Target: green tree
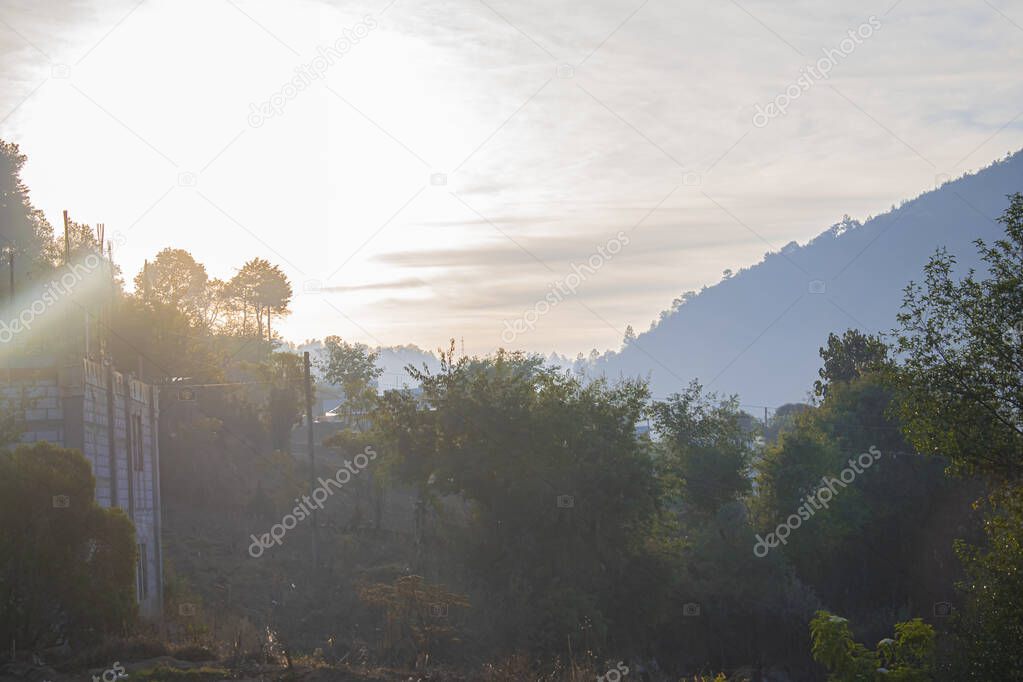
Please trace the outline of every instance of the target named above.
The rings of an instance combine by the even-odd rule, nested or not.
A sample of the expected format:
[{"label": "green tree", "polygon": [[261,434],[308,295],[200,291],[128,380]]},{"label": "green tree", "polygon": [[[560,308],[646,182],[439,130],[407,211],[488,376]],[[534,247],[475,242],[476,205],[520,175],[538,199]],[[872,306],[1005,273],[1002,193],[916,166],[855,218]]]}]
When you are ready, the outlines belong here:
[{"label": "green tree", "polygon": [[291,314],[288,305],[293,294],[291,285],[286,276],[276,264],[260,273],[259,280],[255,290],[257,309],[265,309],[266,319],[267,340],[273,342],[271,323],[272,314],[276,313],[279,317]]},{"label": "green tree", "polygon": [[744,416],[735,395],[721,400],[714,394],[704,395],[700,383],[693,381],[685,391],[653,405],[654,428],[662,436],[659,463],[662,478],[686,506],[699,513],[712,514],[725,504],[750,491],[749,469],[753,452],[753,435],[744,424]]},{"label": "green tree", "polygon": [[[450,539],[461,570],[467,571],[482,614],[501,613],[502,618],[475,621],[475,628],[492,636],[502,649],[564,652],[569,643],[579,651],[632,643],[642,646],[652,626],[651,616],[659,611],[659,593],[667,583],[660,557],[648,541],[656,513],[657,488],[646,440],[637,437],[634,430],[648,395],[645,385],[628,382],[612,386],[601,380],[585,384],[576,377],[543,368],[543,358],[500,352],[491,358],[453,358],[453,353],[442,354],[441,372],[410,371],[422,387],[422,395],[388,390],[374,416],[375,427],[391,458],[392,475],[419,491],[421,509],[443,510],[442,500],[457,495],[466,502],[465,528]],[[433,555],[420,521],[420,564]]]},{"label": "green tree", "polygon": [[122,510],[100,508],[94,501],[95,483],[88,460],[81,453],[43,442],[0,453],[0,642],[13,642],[23,649],[50,647],[63,635],[83,639],[106,633],[118,633],[136,617],[135,580],[136,553],[134,527]]},{"label": "green tree", "polygon": [[959,585],[966,605],[956,620],[955,635],[958,646],[957,680],[1020,679],[1019,641],[1023,632],[1023,551],[1023,516],[1020,502],[1023,492],[1023,321],[1023,194],[1015,193],[1001,219],[1006,235],[990,245],[979,239],[974,242],[987,268],[982,275],[971,270],[958,277],[955,257],[942,249],[927,263],[923,282],[908,285],[899,319],[897,350],[906,359],[894,375],[906,437],[922,452],[948,456],[953,474],[985,476],[997,488],[984,507],[986,543],[976,547],[960,541],[956,548],[969,576]]},{"label": "green tree", "polygon": [[[655,536],[674,556],[666,616],[659,624],[658,637],[664,643],[658,659],[672,662],[679,669],[725,668],[755,663],[760,667],[805,664],[805,623],[820,603],[778,554],[766,560],[753,553],[755,542],[747,508],[751,489],[750,467],[757,449],[747,415],[739,409],[738,399],[705,394],[697,381],[686,390],[652,406],[655,431],[659,437],[653,445],[663,513]],[[695,604],[701,610],[698,617],[690,616]]]},{"label": "green tree", "polygon": [[1006,235],[989,246],[982,240],[974,241],[988,271],[982,280],[972,269],[957,281],[954,256],[941,249],[927,264],[923,284],[912,283],[907,287],[899,322],[897,350],[907,358],[901,368],[901,412],[908,436],[920,451],[948,456],[958,474],[982,473],[1003,481],[1019,481],[1023,472],[1023,269],[1023,194],[1016,193],[1001,219]]},{"label": "green tree", "polygon": [[[970,503],[980,488],[972,481],[952,485],[943,472],[948,460],[916,454],[903,437],[901,421],[892,413],[893,391],[884,372],[868,372],[847,381],[832,381],[821,405],[800,414],[774,444],[768,446],[756,466],[758,492],[753,504],[758,528],[769,533],[796,514],[804,517],[779,550],[792,564],[797,574],[827,605],[851,616],[878,636],[898,618],[915,615],[914,608],[942,600],[959,573],[951,541],[969,527]],[[933,559],[926,566],[916,560],[923,552]],[[855,475],[846,485],[841,478],[843,470]]]},{"label": "green tree", "polygon": [[293,427],[301,423],[305,412],[304,369],[304,358],[298,354],[283,352],[274,352],[267,363],[262,366],[261,373],[269,383],[266,412],[272,447],[276,450],[290,452],[290,435]]},{"label": "green tree", "polygon": [[623,350],[633,345],[636,341],[636,335],[631,325],[627,325],[624,335],[623,340],[622,348]]},{"label": "green tree", "polygon": [[379,354],[364,344],[347,342],[337,336],[328,336],[323,342],[328,355],[322,366],[325,379],[334,386],[341,386],[345,394],[345,403],[349,426],[358,426],[361,422],[361,416],[368,411],[375,401],[376,395],[375,383],[384,370],[376,365]]},{"label": "green tree", "polygon": [[13,265],[16,280],[37,279],[53,265],[57,256],[52,239],[52,229],[41,212],[32,205],[27,187],[21,179],[21,173],[27,158],[20,150],[18,145],[0,140],[0,253],[2,257],[3,275],[0,279],[0,292],[4,292],[4,303],[9,293],[10,270]]},{"label": "green tree", "polygon": [[286,276],[280,268],[261,258],[253,258],[245,263],[227,285],[228,296],[242,308],[242,334],[247,334],[248,318],[248,310],[252,310],[258,337],[264,337],[264,320],[267,333],[267,340],[272,340],[271,321],[271,314],[276,312],[279,316],[289,314],[288,305],[292,296],[292,288]]},{"label": "green tree", "polygon": [[792,428],[800,414],[804,413],[812,407],[804,403],[787,403],[778,407],[771,416],[767,426],[764,430],[764,435],[765,443],[769,444],[777,442],[779,435],[783,432]]},{"label": "green tree", "polygon": [[[67,232],[68,236],[68,257],[70,263],[82,263],[88,255],[104,255],[104,247],[99,243],[98,234],[92,226],[69,219]],[[64,243],[62,235],[55,243],[55,248],[59,254],[59,263],[64,265]],[[120,289],[122,283],[118,280],[114,282],[116,288]],[[115,280],[120,270],[115,269]],[[111,276],[107,271],[107,277]]]},{"label": "green tree", "polygon": [[202,304],[205,297],[208,278],[205,267],[194,259],[192,255],[183,249],[165,248],[159,252],[151,263],[147,262],[146,266],[135,276],[134,283],[137,295],[147,304],[158,303],[178,309],[195,325],[201,325],[204,321]]},{"label": "green tree", "polygon": [[953,660],[954,680],[977,682],[993,680],[1023,681],[1023,649],[1019,644],[1023,639],[1023,542],[1020,537],[1023,526],[1023,488],[1016,487],[995,492],[983,506],[987,512],[984,529],[986,543],[974,545],[962,541],[956,542],[956,551],[966,568],[967,576],[958,586],[965,602],[955,619],[956,652],[960,655]]},{"label": "green tree", "polygon": [[195,383],[199,380],[218,381],[223,375],[223,365],[215,359],[214,349],[203,335],[197,334],[193,322],[184,311],[170,304],[154,300],[147,303],[134,296],[116,298],[112,315],[102,328],[102,333],[109,339],[109,349],[121,370],[137,372],[142,367],[143,380],[150,382],[162,382],[174,377],[191,377]]},{"label": "green tree", "polygon": [[888,364],[887,346],[879,337],[865,334],[855,329],[849,329],[840,337],[833,333],[829,334],[826,347],[822,347],[819,352],[824,365],[818,370],[819,378],[814,384],[815,394],[818,398],[825,396],[829,385],[834,382],[848,382],[868,371],[879,369]]},{"label": "green tree", "polygon": [[195,301],[201,327],[209,332],[220,331],[230,311],[230,290],[228,284],[219,278],[209,279],[201,294]]},{"label": "green tree", "polygon": [[886,638],[880,641],[873,652],[855,641],[847,619],[819,610],[810,624],[812,644],[811,649],[814,660],[830,669],[828,682],[928,682],[932,680],[935,634],[933,628],[918,618],[895,624],[895,638]]}]

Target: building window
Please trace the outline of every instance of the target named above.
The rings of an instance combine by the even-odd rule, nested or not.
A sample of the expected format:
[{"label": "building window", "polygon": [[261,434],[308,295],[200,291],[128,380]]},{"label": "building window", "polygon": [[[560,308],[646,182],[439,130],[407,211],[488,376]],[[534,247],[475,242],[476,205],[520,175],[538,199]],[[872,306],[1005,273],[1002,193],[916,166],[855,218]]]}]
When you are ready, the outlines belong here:
[{"label": "building window", "polygon": [[147,549],[146,544],[138,544],[137,588],[138,601],[141,602],[146,599],[148,592],[147,588],[148,584],[147,577]]},{"label": "building window", "polygon": [[130,423],[130,436],[131,454],[133,465],[133,470],[139,472],[144,471],[144,455],[142,433],[142,420],[141,415],[132,415]]}]

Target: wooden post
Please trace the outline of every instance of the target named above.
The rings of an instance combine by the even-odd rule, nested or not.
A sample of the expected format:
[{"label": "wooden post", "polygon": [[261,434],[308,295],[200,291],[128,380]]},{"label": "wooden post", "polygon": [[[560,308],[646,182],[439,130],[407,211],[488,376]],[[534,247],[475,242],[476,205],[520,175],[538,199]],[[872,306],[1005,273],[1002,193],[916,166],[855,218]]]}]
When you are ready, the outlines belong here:
[{"label": "wooden post", "polygon": [[69,221],[68,210],[63,210],[64,234],[64,264],[69,265],[70,246]]},{"label": "wooden post", "polygon": [[[63,209],[64,237],[64,265],[69,267],[70,253],[70,224],[68,211]],[[75,342],[72,334],[70,341],[70,346],[65,346],[63,354],[66,361],[77,362],[77,356],[80,350],[75,348]],[[64,313],[65,329],[65,334],[71,335],[72,325],[69,309]]]}]

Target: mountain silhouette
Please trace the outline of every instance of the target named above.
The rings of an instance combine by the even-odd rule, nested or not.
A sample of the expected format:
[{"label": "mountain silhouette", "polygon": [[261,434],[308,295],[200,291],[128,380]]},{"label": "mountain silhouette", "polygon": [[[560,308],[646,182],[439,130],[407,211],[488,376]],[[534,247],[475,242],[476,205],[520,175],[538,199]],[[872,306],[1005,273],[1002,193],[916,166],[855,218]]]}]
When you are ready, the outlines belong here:
[{"label": "mountain silhouette", "polygon": [[990,242],[1004,233],[997,219],[1009,203],[1006,195],[1023,190],[1023,154],[1021,150],[978,172],[946,183],[862,224],[847,217],[802,246],[794,242],[715,285],[681,299],[646,332],[627,342],[620,352],[606,354],[586,367],[589,374],[603,374],[610,378],[648,376],[655,399],[679,391],[695,378],[709,390],[725,394],[737,393],[745,406],[774,406],[806,399],[820,365],[819,347],[825,344],[828,334],[854,327],[873,334],[893,329],[907,283],[922,280],[923,267],[937,248],[944,247],[957,257],[960,269],[983,267],[973,242],[977,237]]}]

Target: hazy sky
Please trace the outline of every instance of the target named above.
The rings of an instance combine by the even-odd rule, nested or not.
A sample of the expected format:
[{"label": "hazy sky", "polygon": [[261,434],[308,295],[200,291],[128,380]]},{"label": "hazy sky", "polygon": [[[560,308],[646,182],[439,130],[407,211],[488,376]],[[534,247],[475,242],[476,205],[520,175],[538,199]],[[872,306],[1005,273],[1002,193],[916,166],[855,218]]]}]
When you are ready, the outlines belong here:
[{"label": "hazy sky", "polygon": [[[56,227],[65,208],[80,222],[102,222],[125,237],[115,256],[131,279],[145,260],[167,245],[188,249],[213,275],[228,278],[245,260],[259,255],[283,266],[295,286],[294,313],[280,328],[292,340],[336,334],[374,344],[414,343],[433,349],[451,336],[464,337],[466,351],[488,351],[498,346],[569,353],[619,346],[626,323],[641,331],[681,292],[717,282],[723,270],[748,266],[791,240],[805,241],[848,213],[859,220],[933,187],[937,178],[981,167],[1023,145],[1023,1],[990,0],[835,3],[751,0],[690,2],[642,1],[377,0],[366,2],[227,0],[78,1],[2,0],[0,10],[0,137],[19,143],[30,159],[25,174],[35,201]],[[595,258],[600,267],[511,343],[502,342],[503,321],[520,318],[621,231],[629,240],[614,256]],[[783,115],[753,117],[787,89],[792,96]],[[332,64],[316,55],[341,40]]]}]

